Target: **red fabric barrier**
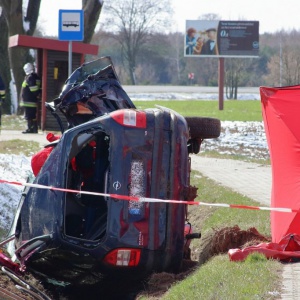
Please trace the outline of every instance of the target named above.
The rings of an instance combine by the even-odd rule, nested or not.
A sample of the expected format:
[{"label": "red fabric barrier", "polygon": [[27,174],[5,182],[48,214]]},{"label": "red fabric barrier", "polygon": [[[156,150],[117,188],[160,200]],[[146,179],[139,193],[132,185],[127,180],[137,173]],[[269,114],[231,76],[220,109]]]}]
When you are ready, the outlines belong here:
[{"label": "red fabric barrier", "polygon": [[[261,87],[260,90],[263,118],[266,135],[270,154],[272,170],[272,180],[271,203],[271,208],[286,207],[295,210],[300,210],[300,104],[300,85],[295,86],[281,87],[274,88],[270,87]],[[264,254],[266,257],[285,261],[291,261],[300,260],[300,212],[292,213],[286,213],[271,211],[271,223],[272,243],[263,243],[243,249],[229,249],[228,254],[231,261],[243,261],[250,253],[257,252]]]},{"label": "red fabric barrier", "polygon": [[[281,87],[274,88],[268,87],[261,87],[260,90],[263,118],[270,154],[272,169],[272,178],[271,207],[287,207],[296,210],[300,210],[300,128],[299,124],[300,116],[300,85],[295,86]],[[284,261],[289,261],[300,260],[300,212],[294,213],[286,213],[271,211],[271,221],[272,243],[263,243],[243,249],[229,249],[228,254],[231,261],[243,261],[250,253],[257,252],[262,253],[268,258],[278,259]]]},{"label": "red fabric barrier", "polygon": [[300,260],[300,236],[298,235],[289,234],[282,239],[279,243],[262,243],[255,246],[246,247],[245,249],[231,249],[227,252],[231,261],[242,261],[246,259],[249,254],[254,253],[260,253],[264,254],[268,258],[277,259],[283,261],[289,262],[297,260]]},{"label": "red fabric barrier", "polygon": [[[299,127],[300,119],[300,85],[294,86],[273,88],[267,87],[261,87],[260,90],[263,118],[267,140],[269,148],[272,168],[272,180],[271,207],[288,207],[294,209],[300,209],[300,131]],[[271,211],[271,224],[272,242],[278,243],[284,235],[290,234],[300,235],[300,213],[284,213]]]}]

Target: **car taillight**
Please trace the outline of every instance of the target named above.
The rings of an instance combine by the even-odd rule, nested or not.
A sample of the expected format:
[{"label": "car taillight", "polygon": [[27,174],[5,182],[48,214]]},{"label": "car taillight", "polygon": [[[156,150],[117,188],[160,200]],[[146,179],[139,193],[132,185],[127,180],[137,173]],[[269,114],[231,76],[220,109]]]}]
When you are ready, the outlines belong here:
[{"label": "car taillight", "polygon": [[118,110],[111,113],[111,117],[118,123],[124,126],[142,128],[146,128],[146,113],[143,111],[133,110],[129,109],[126,109],[122,110]]},{"label": "car taillight", "polygon": [[121,249],[115,249],[110,252],[105,256],[104,261],[105,262],[111,265],[118,266],[137,266],[140,260],[141,250],[139,249],[132,249],[128,248],[124,249],[120,248]]}]

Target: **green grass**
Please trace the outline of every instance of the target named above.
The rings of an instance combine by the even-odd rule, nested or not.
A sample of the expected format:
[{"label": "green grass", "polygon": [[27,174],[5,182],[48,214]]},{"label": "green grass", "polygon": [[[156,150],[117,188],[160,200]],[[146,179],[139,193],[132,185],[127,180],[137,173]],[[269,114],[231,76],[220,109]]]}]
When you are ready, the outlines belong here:
[{"label": "green grass", "polygon": [[4,130],[17,130],[17,131],[26,129],[26,121],[23,116],[17,115],[2,115],[1,129]]},{"label": "green grass", "polygon": [[23,154],[26,156],[31,156],[40,150],[41,148],[39,143],[34,141],[27,141],[19,139],[12,139],[14,140],[5,141],[1,141],[0,146],[0,153],[7,154],[17,154],[15,155]]},{"label": "green grass", "polygon": [[[262,121],[261,101],[253,100],[228,100],[224,101],[224,110],[219,110],[218,101],[188,100],[189,101],[180,100],[172,101],[135,101],[135,106],[139,109],[151,108],[157,105],[163,106],[172,109],[185,116],[197,116],[218,118],[222,121]],[[26,123],[22,116],[12,115],[2,115],[2,129],[11,130],[19,130],[24,129]]]},{"label": "green grass", "polygon": [[184,116],[196,116],[217,118],[223,121],[262,121],[262,116],[261,105],[260,101],[254,100],[241,101],[233,100],[228,100],[224,101],[224,109],[219,111],[218,101],[200,101],[196,100],[190,101],[183,101],[175,100],[173,101],[135,101],[136,108],[142,109],[154,107],[156,105],[163,106],[172,109],[176,111]]},{"label": "green grass", "polygon": [[242,161],[260,164],[266,165],[270,165],[271,163],[270,159],[262,159],[253,157],[249,157],[242,155],[237,154],[239,153],[231,154],[221,154],[216,150],[209,150],[203,151],[201,149],[199,155],[203,157],[207,157],[225,159],[240,160]]},{"label": "green grass", "polygon": [[[237,225],[242,229],[247,229],[250,227],[255,227],[261,234],[270,236],[270,212],[266,211],[249,210],[245,209],[213,208],[206,208],[203,206],[199,206],[192,208],[195,210],[194,214],[199,214],[203,210],[208,210],[209,217],[204,217],[205,222],[202,226],[201,231],[204,235],[213,228],[221,228],[225,226],[232,226]],[[197,172],[193,170],[191,180],[191,185],[198,187],[198,201],[202,202],[215,203],[236,204],[254,206],[260,206],[261,204],[253,200],[217,183],[213,180],[202,176]]]},{"label": "green grass", "polygon": [[[166,107],[176,111],[184,116],[197,116],[218,118],[222,121],[262,121],[261,101],[253,100],[245,100],[241,101],[235,100],[228,100],[224,101],[224,109],[219,111],[218,101],[189,100],[189,101],[180,100],[172,101],[134,101],[135,104],[138,109],[152,108],[158,105]],[[24,118],[22,116],[12,115],[2,115],[2,129],[11,130],[20,130],[26,127]]]},{"label": "green grass", "polygon": [[180,283],[173,286],[162,299],[180,300],[185,299],[195,300],[202,299],[231,300],[248,299],[277,299],[274,297],[278,292],[278,282],[276,276],[279,267],[278,262],[264,260],[239,263],[229,261],[227,256],[223,255],[218,255],[210,260],[210,261]]},{"label": "green grass", "polygon": [[[174,300],[189,299],[193,300],[204,299],[232,299],[236,300],[243,299],[278,299],[280,288],[282,264],[274,260],[268,260],[263,256],[253,253],[243,262],[231,262],[227,254],[220,254],[209,259],[207,262],[196,268],[194,272],[183,280],[175,283],[168,290],[160,299]],[[193,260],[198,259],[201,249],[201,242],[214,230],[237,225],[243,230],[247,230],[251,227],[255,227],[259,233],[265,236],[270,236],[270,213],[265,211],[256,211],[239,209],[221,208],[202,206],[191,206],[189,209],[189,220],[193,224],[194,232],[201,231],[202,237],[200,240],[193,240],[191,244],[191,248],[194,255]],[[229,189],[218,184],[214,181],[203,176],[200,173],[192,171],[191,184],[199,187],[197,201],[213,203],[241,204],[257,206],[258,203]],[[150,297],[143,296],[138,299],[154,299]]]},{"label": "green grass", "polygon": [[[15,155],[23,154],[26,156],[31,156],[40,150],[41,148],[38,142],[32,141],[27,141],[19,139],[14,139],[6,141],[0,141],[0,153],[7,154],[17,154]],[[26,129],[26,122],[23,116],[15,115],[2,115],[2,119],[1,130],[12,130],[21,131]]]}]

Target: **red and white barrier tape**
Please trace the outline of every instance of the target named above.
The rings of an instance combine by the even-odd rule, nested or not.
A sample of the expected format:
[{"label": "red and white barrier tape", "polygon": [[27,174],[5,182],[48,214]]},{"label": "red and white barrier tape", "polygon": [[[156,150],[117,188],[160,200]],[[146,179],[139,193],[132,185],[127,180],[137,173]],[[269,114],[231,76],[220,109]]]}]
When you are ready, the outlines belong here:
[{"label": "red and white barrier tape", "polygon": [[59,188],[51,186],[47,186],[38,184],[28,183],[24,183],[4,180],[0,179],[0,183],[3,183],[30,187],[42,189],[46,189],[56,191],[69,192],[71,193],[82,194],[100,196],[108,197],[120,200],[132,201],[143,202],[152,202],[150,203],[158,202],[178,204],[183,204],[190,205],[219,207],[228,208],[246,209],[253,210],[260,210],[281,212],[290,213],[295,213],[300,212],[300,209],[285,208],[273,207],[265,207],[255,206],[241,205],[221,203],[211,203],[196,201],[187,201],[179,200],[163,199],[142,197],[134,196],[130,196],[115,194],[110,194],[95,192],[76,190],[63,188]]}]

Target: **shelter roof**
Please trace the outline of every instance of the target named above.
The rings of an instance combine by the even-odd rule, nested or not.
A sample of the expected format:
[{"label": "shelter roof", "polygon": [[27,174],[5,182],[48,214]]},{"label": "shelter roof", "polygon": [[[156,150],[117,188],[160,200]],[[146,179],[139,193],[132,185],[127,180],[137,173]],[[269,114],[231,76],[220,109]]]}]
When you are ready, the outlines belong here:
[{"label": "shelter roof", "polygon": [[[14,35],[9,38],[9,47],[13,47],[18,46],[27,47],[35,49],[44,49],[49,50],[62,51],[67,52],[69,47],[69,41],[63,41],[52,39],[39,37],[35,37],[26,35]],[[89,44],[78,42],[72,41],[72,52],[75,53],[85,54],[98,55],[98,46],[96,45]]]}]

